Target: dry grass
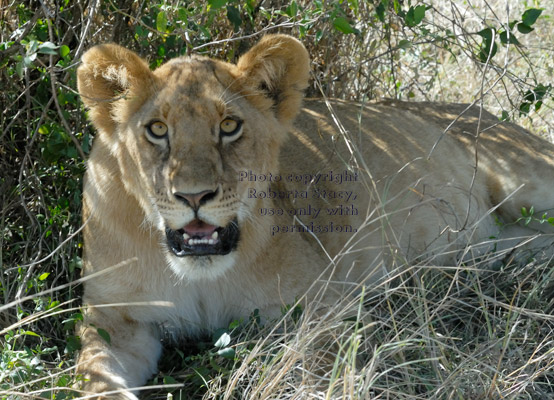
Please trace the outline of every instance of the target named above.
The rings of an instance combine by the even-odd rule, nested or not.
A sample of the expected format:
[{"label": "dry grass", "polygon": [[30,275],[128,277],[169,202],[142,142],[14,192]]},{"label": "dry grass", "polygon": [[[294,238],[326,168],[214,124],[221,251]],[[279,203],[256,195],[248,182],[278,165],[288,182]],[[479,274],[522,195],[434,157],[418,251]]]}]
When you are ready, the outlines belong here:
[{"label": "dry grass", "polygon": [[[417,266],[399,275],[382,291],[352,298],[345,304],[338,305],[323,316],[315,316],[307,309],[296,324],[288,318],[260,329],[254,322],[233,333],[232,345],[239,356],[231,368],[208,382],[205,392],[191,398],[189,388],[174,392],[176,398],[182,392],[183,398],[264,399],[547,399],[552,397],[554,350],[554,334],[552,268],[546,263],[530,265],[508,265],[497,271],[476,271],[470,267],[454,269]],[[185,367],[177,378],[185,379],[191,371]],[[344,313],[353,306],[359,310],[358,314]],[[158,393],[147,398],[160,398]]]},{"label": "dry grass", "polygon": [[[397,16],[388,13],[385,24],[376,19],[373,2],[359,1],[358,11],[341,7],[361,32],[359,37],[337,33],[327,19],[335,3],[320,13],[311,2],[298,2],[307,8],[296,19],[274,13],[270,19],[260,13],[235,33],[224,13],[214,15],[212,38],[205,38],[200,31],[176,31],[173,47],[168,46],[171,35],[158,33],[145,18],[162,5],[171,12],[177,1],[117,2],[76,0],[60,11],[60,4],[27,2],[27,7],[11,2],[0,2],[1,49],[0,140],[0,291],[4,306],[0,307],[2,357],[0,361],[0,397],[4,399],[70,397],[75,339],[72,335],[73,323],[79,316],[76,301],[80,287],[65,285],[77,278],[80,265],[79,200],[83,161],[91,131],[74,96],[74,67],[82,51],[94,43],[113,39],[149,56],[153,65],[178,52],[196,51],[232,60],[263,31],[280,31],[299,35],[302,18],[310,24],[303,39],[313,57],[314,81],[309,94],[363,100],[385,97],[422,100],[481,103],[496,115],[507,113],[508,117],[554,142],[554,119],[552,93],[539,111],[524,115],[518,111],[526,92],[540,84],[552,84],[554,64],[554,5],[551,1],[517,2],[507,0],[429,1],[423,26],[405,27]],[[357,294],[323,315],[305,309],[299,318],[292,310],[280,321],[262,326],[254,315],[250,322],[228,328],[236,356],[230,360],[218,354],[212,340],[186,345],[178,352],[168,346],[160,373],[151,384],[177,383],[173,398],[202,399],[554,399],[554,270],[548,260],[508,263],[493,270],[480,268],[477,262],[446,270],[427,265],[409,266],[376,292]],[[532,33],[518,36],[522,48],[499,46],[498,54],[486,63],[477,62],[475,52],[482,39],[474,33],[488,26],[499,28],[516,19],[531,5],[545,8]],[[72,52],[64,65],[58,56],[39,54],[33,65],[17,74],[17,63],[29,54],[29,38],[68,45]],[[209,23],[205,7],[191,2],[197,13],[188,17],[199,26]],[[166,389],[145,391],[148,399],[168,398]],[[285,9],[289,2],[265,1],[264,7]],[[145,26],[146,34],[135,34],[137,26]]]}]

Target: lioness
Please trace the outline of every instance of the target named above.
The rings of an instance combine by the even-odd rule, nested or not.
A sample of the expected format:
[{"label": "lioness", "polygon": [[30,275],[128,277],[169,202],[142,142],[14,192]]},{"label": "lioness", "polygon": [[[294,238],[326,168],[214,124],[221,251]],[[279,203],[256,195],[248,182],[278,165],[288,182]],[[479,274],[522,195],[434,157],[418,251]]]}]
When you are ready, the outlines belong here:
[{"label": "lioness", "polygon": [[[93,393],[116,391],[120,398],[136,399],[134,389],[155,372],[160,353],[159,326],[190,336],[227,325],[230,320],[248,315],[257,308],[264,317],[278,317],[282,306],[301,298],[306,306],[316,300],[328,304],[360,285],[375,286],[395,268],[420,263],[440,266],[500,257],[535,230],[552,231],[550,224],[538,221],[553,206],[554,146],[516,126],[500,122],[484,110],[453,104],[387,102],[375,104],[357,104],[338,101],[309,100],[300,108],[310,69],[307,51],[299,41],[285,35],[265,36],[234,65],[198,56],[173,59],[152,72],[137,54],[113,44],[95,46],[84,55],[78,71],[78,89],[98,132],[89,158],[84,191],[84,261],[86,317],[79,330],[82,342],[78,371],[85,378],[84,389]],[[538,210],[527,226],[515,225],[523,208]]]}]

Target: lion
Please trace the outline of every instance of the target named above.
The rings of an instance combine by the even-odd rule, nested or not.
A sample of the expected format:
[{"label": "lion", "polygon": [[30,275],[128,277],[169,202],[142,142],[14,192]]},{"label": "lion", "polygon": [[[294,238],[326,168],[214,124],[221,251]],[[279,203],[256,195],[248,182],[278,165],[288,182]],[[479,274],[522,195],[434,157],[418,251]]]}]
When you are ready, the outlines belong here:
[{"label": "lion", "polygon": [[[307,50],[298,40],[286,35],[266,35],[234,64],[198,56],[175,58],[152,71],[138,54],[114,44],[97,45],[84,54],[78,73],[78,89],[97,133],[87,165],[83,196],[84,248],[84,321],[77,330],[82,342],[77,372],[84,377],[83,389],[100,397],[137,398],[137,389],[155,372],[161,350],[160,327],[191,337],[219,328],[258,309],[266,319],[279,317],[283,306],[298,301],[305,306],[330,304],[360,286],[376,289],[394,271],[415,264],[455,266],[465,262],[496,262],[521,247],[536,252],[551,245],[528,240],[553,231],[546,214],[554,207],[552,191],[554,172],[554,146],[520,127],[499,120],[481,108],[468,105],[390,101],[363,104],[336,100],[303,100],[311,69]],[[534,215],[522,222],[522,208]]]}]

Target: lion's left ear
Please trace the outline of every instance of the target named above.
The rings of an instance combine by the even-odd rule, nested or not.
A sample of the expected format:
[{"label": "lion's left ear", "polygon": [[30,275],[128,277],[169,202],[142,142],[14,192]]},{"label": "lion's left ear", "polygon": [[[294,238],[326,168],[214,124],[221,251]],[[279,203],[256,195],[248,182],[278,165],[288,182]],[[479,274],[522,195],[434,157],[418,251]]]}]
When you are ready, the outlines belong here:
[{"label": "lion's left ear", "polygon": [[308,85],[309,73],[309,57],[307,51],[300,41],[288,35],[266,35],[258,43],[239,59],[237,66],[244,84],[260,91],[273,102],[277,117],[281,122],[287,124],[291,123],[299,111],[305,89]]}]

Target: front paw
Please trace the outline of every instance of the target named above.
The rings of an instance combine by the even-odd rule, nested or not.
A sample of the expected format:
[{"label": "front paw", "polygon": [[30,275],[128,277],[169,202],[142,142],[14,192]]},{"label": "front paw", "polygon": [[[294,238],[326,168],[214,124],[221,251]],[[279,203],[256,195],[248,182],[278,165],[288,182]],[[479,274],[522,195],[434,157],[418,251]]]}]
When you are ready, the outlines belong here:
[{"label": "front paw", "polygon": [[87,385],[79,389],[80,396],[86,397],[87,399],[100,400],[138,400],[138,397],[131,392],[125,389],[117,389],[105,387],[97,387],[96,385],[92,386]]},{"label": "front paw", "polygon": [[[114,375],[108,376],[105,374],[100,374],[103,376],[93,376],[89,373],[80,384],[78,389],[81,396],[95,400],[138,400],[138,397],[127,388],[124,380]],[[92,395],[94,397],[87,397]]]}]

